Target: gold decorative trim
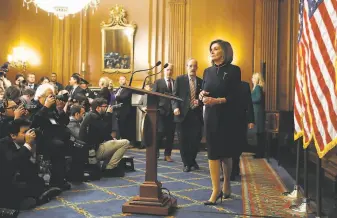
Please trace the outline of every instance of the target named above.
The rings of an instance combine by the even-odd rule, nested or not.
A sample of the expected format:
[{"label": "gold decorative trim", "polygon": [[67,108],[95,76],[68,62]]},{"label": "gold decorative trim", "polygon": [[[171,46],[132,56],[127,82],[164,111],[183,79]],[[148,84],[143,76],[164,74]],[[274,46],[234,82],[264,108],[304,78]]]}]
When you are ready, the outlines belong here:
[{"label": "gold decorative trim", "polygon": [[[133,22],[128,23],[126,16],[127,14],[123,6],[117,4],[116,6],[110,9],[109,17],[110,15],[110,17],[108,22],[101,22],[102,44],[102,58],[101,63],[103,74],[108,73],[121,73],[123,74],[132,72],[134,68],[134,41],[135,34],[137,27],[137,25]],[[118,29],[129,29],[132,36],[130,39],[131,39],[130,65],[130,69],[109,69],[105,68],[104,63],[105,39],[107,30],[115,30]]]}]

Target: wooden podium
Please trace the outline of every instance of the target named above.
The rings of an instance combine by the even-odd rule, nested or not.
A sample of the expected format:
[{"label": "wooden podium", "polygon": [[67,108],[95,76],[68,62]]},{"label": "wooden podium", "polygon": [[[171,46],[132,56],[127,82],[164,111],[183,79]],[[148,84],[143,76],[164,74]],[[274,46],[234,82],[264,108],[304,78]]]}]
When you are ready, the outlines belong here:
[{"label": "wooden podium", "polygon": [[162,215],[168,215],[173,209],[177,207],[177,201],[167,196],[164,196],[161,190],[162,185],[157,179],[157,164],[156,133],[157,109],[158,99],[161,98],[168,98],[168,99],[181,101],[183,100],[174,96],[168,95],[136,88],[128,86],[122,86],[122,88],[128,89],[132,91],[133,93],[142,95],[147,94],[147,113],[149,117],[150,124],[147,128],[152,137],[149,137],[148,147],[146,149],[146,166],[145,179],[144,183],[140,185],[140,189],[139,196],[134,197],[133,199],[123,204],[122,209],[122,213],[137,213],[141,214]]}]

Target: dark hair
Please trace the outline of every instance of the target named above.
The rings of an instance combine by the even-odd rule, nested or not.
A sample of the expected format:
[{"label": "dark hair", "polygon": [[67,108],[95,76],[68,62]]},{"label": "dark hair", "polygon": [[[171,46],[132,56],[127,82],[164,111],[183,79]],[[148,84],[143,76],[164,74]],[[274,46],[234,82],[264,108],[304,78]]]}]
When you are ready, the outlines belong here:
[{"label": "dark hair", "polygon": [[31,123],[29,120],[21,118],[17,119],[16,119],[10,122],[8,126],[8,133],[11,134],[17,135],[20,131],[20,128],[25,126],[29,126],[28,127],[32,124]]},{"label": "dark hair", "polygon": [[28,88],[26,90],[25,88],[22,92],[22,95],[27,95],[31,97],[35,95],[35,90]]},{"label": "dark hair", "polygon": [[77,105],[73,105],[70,109],[70,115],[73,116],[77,113],[80,113],[82,108],[84,107]]},{"label": "dark hair", "polygon": [[8,87],[5,91],[4,96],[5,99],[10,100],[16,101],[21,95],[21,91],[18,87],[14,86],[12,86]]},{"label": "dark hair", "polygon": [[[224,55],[224,64],[230,64],[233,60],[233,50],[231,44],[229,42],[221,40],[222,39],[218,39],[213,41],[212,41],[210,45],[209,49],[211,52],[212,45],[217,43],[218,44],[219,44],[223,51]],[[212,62],[214,65],[213,61]]]},{"label": "dark hair", "polygon": [[103,104],[107,104],[107,100],[103,98],[97,98],[93,100],[91,104],[91,107],[93,111],[97,109],[96,108],[103,105]]},{"label": "dark hair", "polygon": [[77,75],[73,75],[71,76],[75,81],[76,79],[77,84],[79,84],[81,80],[81,78]]},{"label": "dark hair", "polygon": [[52,72],[51,75],[56,74],[54,75],[58,75],[54,72]]},{"label": "dark hair", "polygon": [[40,83],[42,83],[46,78],[50,83],[50,79],[48,77],[44,76],[42,78],[41,76]]},{"label": "dark hair", "polygon": [[16,73],[15,80],[16,80],[20,78],[21,77],[25,78],[23,74],[19,73],[17,75]]}]

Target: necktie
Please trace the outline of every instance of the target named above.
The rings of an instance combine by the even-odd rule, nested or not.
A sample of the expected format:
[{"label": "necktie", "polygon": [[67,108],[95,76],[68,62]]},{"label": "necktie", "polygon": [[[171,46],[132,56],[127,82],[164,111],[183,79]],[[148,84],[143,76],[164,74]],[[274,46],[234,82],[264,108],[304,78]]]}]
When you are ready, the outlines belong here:
[{"label": "necktie", "polygon": [[172,87],[171,80],[169,79],[167,80],[168,86],[168,90],[169,88],[170,93],[172,93]]},{"label": "necktie", "polygon": [[191,96],[190,101],[190,107],[193,108],[194,108],[194,104],[195,96],[196,93],[194,81],[192,77],[191,76],[189,81],[190,89],[190,98]]}]

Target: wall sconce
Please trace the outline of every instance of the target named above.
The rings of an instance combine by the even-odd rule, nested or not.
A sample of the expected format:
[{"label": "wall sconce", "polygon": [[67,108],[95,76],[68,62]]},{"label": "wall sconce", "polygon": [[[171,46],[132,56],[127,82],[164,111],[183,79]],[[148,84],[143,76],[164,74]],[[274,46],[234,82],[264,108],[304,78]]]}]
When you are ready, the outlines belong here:
[{"label": "wall sconce", "polygon": [[22,69],[24,71],[26,71],[28,63],[27,58],[28,60],[28,54],[25,49],[24,47],[17,47],[13,49],[13,53],[8,55],[8,62],[9,62],[11,67]]}]

